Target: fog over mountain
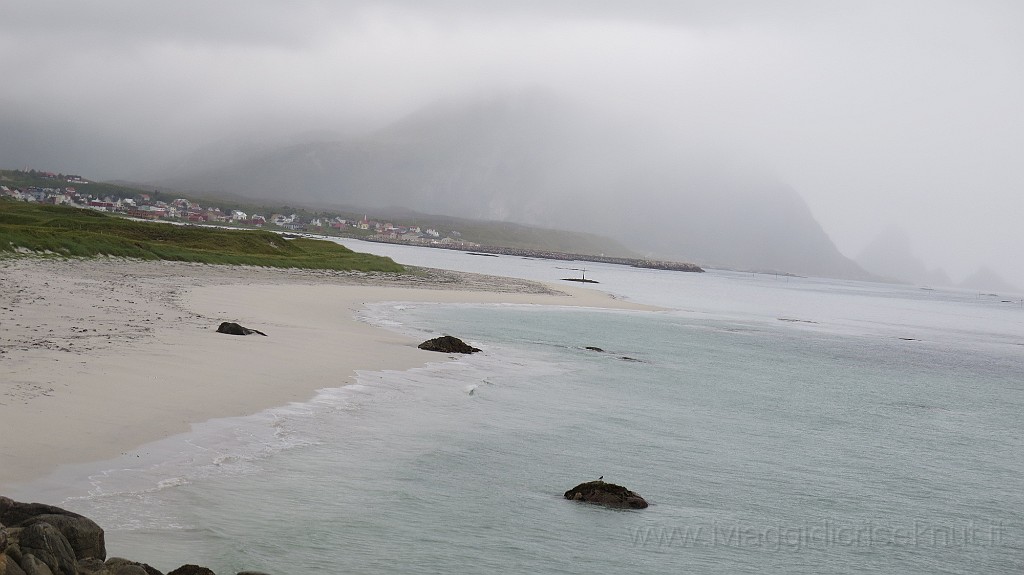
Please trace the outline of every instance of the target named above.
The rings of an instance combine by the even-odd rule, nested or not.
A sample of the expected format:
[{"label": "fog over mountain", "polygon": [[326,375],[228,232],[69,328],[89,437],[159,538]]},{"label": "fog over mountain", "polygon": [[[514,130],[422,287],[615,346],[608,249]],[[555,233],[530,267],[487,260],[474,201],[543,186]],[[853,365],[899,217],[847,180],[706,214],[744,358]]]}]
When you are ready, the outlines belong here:
[{"label": "fog over mountain", "polygon": [[1004,280],[1000,275],[990,268],[983,266],[969,276],[959,284],[961,287],[990,292],[999,292],[1003,295],[1011,294],[1024,295],[1024,291],[1019,286],[1011,284]]},{"label": "fog over mountain", "polygon": [[[1024,161],[1024,3],[1006,0],[866,0],[855,2],[728,0],[528,0],[516,3],[485,0],[246,0],[155,2],[124,0],[6,0],[0,4],[0,66],[6,77],[0,96],[0,167],[53,170],[102,179],[154,181],[185,174],[226,177],[225,164],[242,163],[261,153],[301,166],[303,158],[344,163],[346,192],[373,184],[378,200],[420,206],[443,189],[460,196],[462,211],[531,221],[572,219],[574,227],[611,230],[626,225],[642,249],[746,267],[793,267],[812,260],[846,267],[831,243],[848,256],[860,253],[882,230],[894,225],[906,230],[925,269],[942,268],[957,283],[984,265],[1018,286],[1024,283],[1018,255],[1024,247]],[[556,112],[522,115],[522,125],[490,126],[505,116],[484,111],[491,100],[540,92],[561,102]],[[426,148],[417,132],[439,139]],[[413,174],[441,179],[413,184]],[[461,122],[441,129],[438,118]],[[467,110],[443,110],[457,101]]]},{"label": "fog over mountain", "polygon": [[384,208],[399,206],[419,211],[599,233],[654,256],[694,260],[704,264],[850,278],[869,276],[839,253],[796,192],[773,176],[719,149],[652,126],[617,124],[541,91],[533,91],[436,103],[371,134],[330,142],[317,142],[283,147],[211,169],[178,172],[157,183],[176,189],[231,192],[262,198],[285,198],[289,201]]},{"label": "fog over mountain", "polygon": [[879,234],[861,253],[855,260],[865,270],[892,281],[925,285],[948,286],[953,284],[946,272],[939,268],[928,269],[914,253],[911,239],[904,229],[896,227],[890,227]]},{"label": "fog over mountain", "polygon": [[1007,293],[1024,293],[1021,288],[1010,283],[989,267],[983,265],[959,283],[952,281],[947,273],[941,268],[927,268],[914,253],[911,239],[905,231],[897,227],[890,227],[878,235],[861,253],[855,260],[863,269],[881,278],[894,282],[916,284],[924,286],[950,286]]}]

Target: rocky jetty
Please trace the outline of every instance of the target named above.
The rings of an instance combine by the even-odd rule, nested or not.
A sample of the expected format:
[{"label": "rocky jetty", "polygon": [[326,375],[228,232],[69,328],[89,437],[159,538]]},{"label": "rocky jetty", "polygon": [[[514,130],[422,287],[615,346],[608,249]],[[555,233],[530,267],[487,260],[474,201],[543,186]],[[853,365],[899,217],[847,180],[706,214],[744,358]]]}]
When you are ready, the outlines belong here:
[{"label": "rocky jetty", "polygon": [[648,503],[638,494],[622,486],[598,480],[582,483],[564,493],[566,499],[602,505],[613,508],[642,509],[648,507]]},{"label": "rocky jetty", "polygon": [[424,244],[416,242],[379,236],[373,236],[365,239],[373,242],[407,245],[422,245],[428,247],[461,251],[471,251],[475,255],[503,255],[563,261],[585,261],[623,265],[640,268],[703,273],[704,269],[694,263],[639,258],[617,257],[598,255],[569,253],[545,250],[541,250],[495,246],[483,246],[475,245],[470,247],[462,244]]},{"label": "rocky jetty", "polygon": [[244,336],[246,335],[257,334],[262,336],[266,336],[266,334],[258,330],[251,329],[244,327],[237,323],[231,322],[222,322],[217,329],[217,333],[222,333],[232,335],[240,335]]},{"label": "rocky jetty", "polygon": [[418,345],[418,349],[446,353],[454,353],[469,354],[481,351],[480,349],[470,346],[458,338],[451,336],[444,336],[428,340]]},{"label": "rocky jetty", "polygon": [[[106,558],[104,530],[90,519],[58,507],[36,503],[22,503],[0,496],[0,575],[165,575],[152,566],[122,558]],[[212,570],[187,563],[166,575],[216,575]],[[267,575],[248,571],[237,575]]]}]

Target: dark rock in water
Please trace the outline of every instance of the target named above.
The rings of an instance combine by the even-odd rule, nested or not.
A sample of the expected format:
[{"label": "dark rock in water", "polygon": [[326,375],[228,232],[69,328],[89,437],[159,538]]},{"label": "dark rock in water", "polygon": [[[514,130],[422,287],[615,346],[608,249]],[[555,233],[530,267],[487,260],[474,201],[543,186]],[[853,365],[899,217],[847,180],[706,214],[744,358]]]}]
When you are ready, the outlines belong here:
[{"label": "dark rock in water", "polygon": [[481,351],[480,349],[472,347],[461,340],[451,336],[443,336],[422,342],[418,347],[420,349],[445,353],[456,353],[469,354]]},{"label": "dark rock in water", "polygon": [[[617,358],[623,361],[634,362],[642,362],[642,360],[628,356],[620,356]],[[587,346],[583,349],[598,352],[605,352],[605,350],[599,347],[591,346]]]},{"label": "dark rock in water", "polygon": [[596,284],[601,282],[594,280],[582,278],[562,278],[563,281],[569,281],[583,283],[591,283]]},{"label": "dark rock in water", "polygon": [[564,493],[565,499],[603,505],[616,508],[642,509],[648,507],[647,503],[640,495],[621,486],[599,480],[582,483]]},{"label": "dark rock in water", "polygon": [[250,335],[254,333],[259,335],[266,336],[266,334],[258,330],[250,329],[233,322],[222,322],[216,332],[233,335]]},{"label": "dark rock in water", "polygon": [[191,564],[186,564],[168,573],[167,575],[216,575],[213,571],[208,568],[203,567]]}]

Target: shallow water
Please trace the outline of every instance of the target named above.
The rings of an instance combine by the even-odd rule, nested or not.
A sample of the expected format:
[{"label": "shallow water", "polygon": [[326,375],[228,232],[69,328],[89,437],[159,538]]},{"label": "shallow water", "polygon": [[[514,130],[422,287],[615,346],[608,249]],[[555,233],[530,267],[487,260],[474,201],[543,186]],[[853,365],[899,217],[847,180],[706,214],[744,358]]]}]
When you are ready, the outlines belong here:
[{"label": "shallow water", "polygon": [[[409,372],[361,372],[357,385],[323,391],[315,400],[244,418],[211,421],[140,451],[142,457],[63,470],[59,479],[40,483],[36,493],[60,492],[65,504],[107,526],[110,554],[131,556],[168,570],[188,560],[225,573],[246,568],[272,572],[689,573],[1017,573],[1024,563],[1024,311],[976,294],[873,284],[728,273],[686,274],[588,264],[588,274],[618,295],[671,308],[665,312],[618,312],[515,306],[379,304],[365,311],[365,320],[426,337],[447,332],[471,341],[485,353]],[[475,258],[459,253],[381,245],[401,262],[554,280],[566,264],[507,258]],[[652,506],[642,511],[615,511],[564,501],[562,491],[601,475],[645,495]]]}]

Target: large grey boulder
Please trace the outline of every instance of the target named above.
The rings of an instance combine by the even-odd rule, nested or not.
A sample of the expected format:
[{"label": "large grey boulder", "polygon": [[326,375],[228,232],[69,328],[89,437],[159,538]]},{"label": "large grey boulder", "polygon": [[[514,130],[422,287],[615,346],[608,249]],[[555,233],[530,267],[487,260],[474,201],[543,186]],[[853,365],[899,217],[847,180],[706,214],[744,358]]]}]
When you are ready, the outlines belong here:
[{"label": "large grey boulder", "polygon": [[621,486],[598,480],[580,484],[564,493],[564,497],[570,500],[598,504],[615,508],[642,509],[648,507],[648,503],[638,494]]},{"label": "large grey boulder", "polygon": [[106,560],[106,565],[112,575],[163,575],[160,571],[147,564],[134,561],[118,557],[114,557]]},{"label": "large grey boulder", "polygon": [[140,565],[124,564],[111,571],[111,575],[148,575],[147,571]]},{"label": "large grey boulder", "polygon": [[76,515],[70,512],[54,506],[37,503],[26,503],[18,502],[6,497],[0,496],[0,522],[8,526],[13,527],[30,518],[44,514],[67,514]]},{"label": "large grey boulder", "polygon": [[81,559],[77,562],[77,566],[79,575],[112,575],[112,573],[107,567],[104,561],[96,558],[88,558],[84,559]]},{"label": "large grey boulder", "polygon": [[14,527],[26,527],[34,523],[45,522],[57,528],[72,546],[78,559],[94,557],[102,560],[106,558],[104,530],[89,518],[55,506],[36,503],[25,503],[17,502],[5,497],[0,497],[0,523]]},{"label": "large grey boulder", "polygon": [[19,564],[23,571],[27,575],[56,575],[56,573],[50,569],[48,565],[36,557],[32,554],[24,554],[20,560]]},{"label": "large grey boulder", "polygon": [[62,514],[45,514],[34,517],[21,524],[25,526],[41,522],[51,525],[61,532],[73,548],[78,559],[95,558],[102,560],[106,558],[105,537],[103,529],[89,518],[66,512]]},{"label": "large grey boulder", "polygon": [[26,575],[24,570],[19,565],[15,559],[3,553],[0,553],[0,575]]},{"label": "large grey boulder", "polygon": [[[46,565],[54,575],[77,575],[77,560],[74,550],[71,545],[61,532],[51,524],[43,522],[36,522],[22,528],[18,534],[19,545],[24,556],[33,556]],[[25,568],[24,561],[21,566]]]}]

